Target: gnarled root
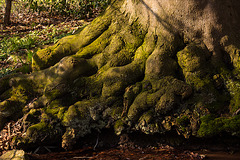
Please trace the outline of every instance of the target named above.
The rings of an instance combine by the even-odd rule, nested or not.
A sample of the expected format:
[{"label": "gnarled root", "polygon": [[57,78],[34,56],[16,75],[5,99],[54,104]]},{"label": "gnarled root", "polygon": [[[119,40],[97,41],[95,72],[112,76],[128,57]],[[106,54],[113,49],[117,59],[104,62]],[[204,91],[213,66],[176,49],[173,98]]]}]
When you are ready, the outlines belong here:
[{"label": "gnarled root", "polygon": [[[144,26],[137,20],[133,20],[115,8],[111,6],[103,16],[96,19],[78,34],[66,37],[53,46],[39,51],[33,58],[33,73],[27,75],[23,74],[11,75],[0,79],[0,127],[3,128],[5,123],[10,119],[17,119],[25,115],[24,123],[29,126],[24,137],[15,140],[18,146],[27,146],[27,144],[50,143],[59,144],[60,139],[63,148],[68,149],[72,148],[76,140],[93,131],[98,131],[105,127],[113,126],[117,135],[125,131],[134,129],[148,134],[157,132],[164,133],[173,129],[187,138],[191,135],[202,136],[211,136],[216,130],[216,126],[220,127],[216,133],[224,131],[239,134],[239,119],[238,115],[240,86],[239,77],[239,49],[232,45],[225,45],[224,49],[230,57],[234,70],[229,69],[225,65],[215,66],[212,60],[212,55],[203,42],[193,41],[184,41],[182,36],[175,32],[161,28],[154,32],[150,24]],[[223,114],[227,116],[223,118],[216,118]]]}]

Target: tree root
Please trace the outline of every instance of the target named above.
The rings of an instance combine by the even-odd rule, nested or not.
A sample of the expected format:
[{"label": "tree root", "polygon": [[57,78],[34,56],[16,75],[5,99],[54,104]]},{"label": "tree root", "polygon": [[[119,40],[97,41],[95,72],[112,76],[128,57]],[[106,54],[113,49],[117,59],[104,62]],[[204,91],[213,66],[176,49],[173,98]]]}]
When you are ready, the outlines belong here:
[{"label": "tree root", "polygon": [[[58,43],[43,50],[39,50],[33,58],[32,68],[34,72],[30,74],[22,74],[10,75],[0,79],[0,128],[2,129],[9,119],[17,119],[27,114],[24,124],[28,124],[26,135],[18,139],[17,145],[24,146],[41,143],[57,143],[61,140],[62,147],[68,150],[72,148],[78,139],[93,131],[97,132],[106,127],[114,127],[116,134],[132,130],[139,130],[147,134],[159,132],[164,133],[173,129],[187,138],[191,135],[200,136],[211,136],[214,125],[219,126],[228,122],[232,125],[218,129],[218,133],[225,131],[239,135],[239,124],[233,123],[239,121],[238,116],[231,117],[239,108],[240,87],[239,76],[239,50],[236,46],[226,45],[225,50],[230,57],[234,70],[229,70],[224,64],[221,68],[215,67],[211,60],[212,54],[203,42],[193,41],[184,41],[183,37],[176,33],[164,30],[160,32],[154,33],[151,26],[142,26],[138,20],[132,20],[120,11],[111,6],[104,15],[95,20],[78,34],[63,38]],[[216,118],[208,121],[204,117],[215,114]],[[223,119],[216,119],[222,114],[228,115]],[[231,78],[233,75],[236,79]]]}]

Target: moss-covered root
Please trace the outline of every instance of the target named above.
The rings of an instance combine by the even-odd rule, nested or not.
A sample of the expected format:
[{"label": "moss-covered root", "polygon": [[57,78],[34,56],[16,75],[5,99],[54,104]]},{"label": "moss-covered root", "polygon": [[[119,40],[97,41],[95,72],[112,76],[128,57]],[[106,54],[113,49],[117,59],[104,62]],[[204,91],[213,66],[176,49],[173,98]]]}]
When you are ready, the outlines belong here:
[{"label": "moss-covered root", "polygon": [[68,109],[64,114],[62,121],[63,126],[67,127],[66,131],[62,137],[62,147],[67,150],[73,149],[72,148],[76,142],[76,140],[92,132],[93,131],[101,131],[99,130],[106,126],[106,122],[102,118],[102,113],[105,109],[105,105],[98,100],[88,100],[86,101],[81,101],[76,103],[68,108]]},{"label": "moss-covered root", "polygon": [[[55,99],[64,95],[72,91],[70,85],[74,80],[80,76],[86,76],[94,74],[96,72],[96,68],[93,62],[74,56],[72,56],[63,58],[60,62],[53,66],[48,69],[40,71],[27,75],[17,75],[8,77],[1,80],[6,84],[6,88],[7,90],[0,95],[0,99],[3,101],[0,103],[1,115],[1,119],[4,119],[13,117],[17,118],[22,115],[22,110],[25,106],[28,108],[35,108],[44,107],[48,104]],[[34,98],[38,99],[33,102],[34,103],[28,104],[31,106],[26,106],[28,103],[34,99]],[[1,122],[1,126],[5,124],[3,120]]]},{"label": "moss-covered root", "polygon": [[234,45],[226,45],[224,48],[224,49],[230,57],[233,67],[234,65],[235,70],[237,70],[239,74],[240,70],[240,51],[239,47],[238,47]]},{"label": "moss-covered root", "polygon": [[211,59],[212,56],[204,44],[199,42],[194,42],[189,44],[182,50],[177,53],[178,62],[183,72],[184,77],[186,82],[194,88],[195,92],[194,101],[205,106],[213,113],[219,113],[225,110],[227,105],[230,98],[228,93],[230,90],[226,90],[228,82],[228,78],[224,78],[227,74],[225,73],[227,69],[223,63],[219,69],[217,65]]},{"label": "moss-covered root", "polygon": [[[239,47],[236,46],[238,45],[230,45],[222,44],[225,45],[224,49],[229,56],[230,58],[230,62],[228,62],[228,64],[230,66],[232,65],[234,69],[230,72],[229,70],[222,70],[222,77],[224,77],[225,83],[227,88],[230,93],[231,97],[230,106],[230,113],[234,115],[239,114],[240,104],[240,51]],[[222,41],[223,41],[226,37],[224,37]],[[230,63],[231,61],[231,64],[229,64]]]},{"label": "moss-covered root", "polygon": [[145,75],[145,79],[160,79],[164,77],[165,76],[175,76],[176,70],[177,72],[178,65],[175,59],[175,57],[177,50],[178,50],[184,46],[183,41],[177,35],[173,35],[169,33],[169,35],[168,39],[166,39],[161,36],[155,36],[156,45],[151,55],[147,58],[146,65]]},{"label": "moss-covered root", "polygon": [[[115,2],[106,10],[105,14],[104,14],[96,18],[92,23],[87,26],[80,32],[78,34],[65,37],[60,40],[54,45],[38,51],[33,57],[32,62],[32,67],[33,71],[40,70],[47,68],[55,64],[60,61],[63,57],[76,54],[80,55],[85,58],[101,52],[109,43],[109,40],[111,40],[110,36],[117,33],[114,31],[117,31],[125,20],[121,19],[123,15],[117,10],[112,6],[117,5],[122,2]],[[121,25],[119,24],[121,21]]]},{"label": "moss-covered root", "polygon": [[[13,74],[12,75],[8,75],[2,78],[0,78],[0,95],[1,95],[6,91],[11,88],[10,84],[9,83],[10,79],[14,77],[15,76],[17,75]],[[1,96],[0,98],[0,102],[2,100]]]},{"label": "moss-covered root", "polygon": [[237,115],[233,117],[217,117],[217,118],[213,115],[212,114],[208,114],[208,115],[202,117],[201,120],[201,124],[199,129],[198,132],[197,131],[199,137],[210,137],[221,134],[224,132],[230,134],[234,136],[240,136],[240,130],[239,132],[240,122],[240,115]]},{"label": "moss-covered root", "polygon": [[211,65],[209,61],[211,55],[204,44],[202,43],[194,43],[196,42],[189,44],[182,50],[177,53],[178,62],[183,71],[183,74],[187,83],[192,85],[196,90],[200,90],[207,86],[208,87],[211,82],[211,78],[213,78],[208,75],[214,70],[210,70],[214,67],[210,67]]},{"label": "moss-covered root", "polygon": [[97,18],[89,25],[82,30],[79,34],[66,37],[62,39],[56,44],[54,45],[38,51],[33,57],[32,64],[32,69],[35,71],[44,69],[54,65],[55,64],[60,61],[63,57],[75,54],[78,51],[92,42],[107,29],[111,23],[111,18],[106,15],[107,16]]},{"label": "moss-covered root", "polygon": [[135,99],[129,109],[127,116],[128,120],[133,124],[137,124],[138,128],[142,130],[142,131],[146,133],[151,132],[159,132],[160,130],[152,128],[153,126],[147,129],[142,127],[146,126],[149,124],[144,124],[144,126],[141,125],[142,122],[145,121],[144,123],[156,123],[151,121],[152,120],[157,117],[161,115],[166,115],[171,114],[172,110],[174,112],[180,109],[181,108],[179,108],[182,102],[192,94],[192,90],[191,87],[182,81],[176,79],[172,77],[165,77],[161,79],[153,81],[154,82],[147,81],[143,82],[143,91],[145,92],[141,92]]},{"label": "moss-covered root", "polygon": [[1,98],[6,99],[1,102],[0,103],[0,128],[1,130],[7,120],[8,119],[15,120],[22,116],[23,114],[22,110],[26,103],[30,101],[32,98],[34,93],[33,88],[34,87],[30,85],[32,84],[28,84],[25,82],[27,81],[23,82],[19,85],[7,91],[1,95]]}]

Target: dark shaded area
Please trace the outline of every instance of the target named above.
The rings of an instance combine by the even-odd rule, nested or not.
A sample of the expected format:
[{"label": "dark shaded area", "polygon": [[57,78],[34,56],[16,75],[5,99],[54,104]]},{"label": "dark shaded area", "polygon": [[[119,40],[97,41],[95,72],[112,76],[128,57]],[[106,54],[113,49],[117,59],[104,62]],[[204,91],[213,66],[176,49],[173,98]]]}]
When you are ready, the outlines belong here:
[{"label": "dark shaded area", "polygon": [[[135,132],[128,134],[124,134],[119,137],[115,135],[113,129],[103,129],[100,134],[96,131],[91,134],[86,136],[82,138],[77,142],[73,151],[68,151],[58,150],[58,152],[50,152],[46,149],[47,147],[43,146],[34,154],[30,154],[31,160],[43,160],[83,159],[103,159],[120,160],[124,159],[139,160],[140,158],[147,159],[154,159],[158,160],[165,159],[184,159],[188,160],[190,159],[194,160],[203,159],[216,159],[220,158],[231,159],[238,159],[240,146],[237,142],[239,142],[240,138],[238,138],[226,135],[219,136],[209,139],[191,138],[187,140],[173,132],[170,132],[163,135],[159,134],[150,135],[142,134],[144,133]],[[50,146],[50,150],[54,151]]]}]

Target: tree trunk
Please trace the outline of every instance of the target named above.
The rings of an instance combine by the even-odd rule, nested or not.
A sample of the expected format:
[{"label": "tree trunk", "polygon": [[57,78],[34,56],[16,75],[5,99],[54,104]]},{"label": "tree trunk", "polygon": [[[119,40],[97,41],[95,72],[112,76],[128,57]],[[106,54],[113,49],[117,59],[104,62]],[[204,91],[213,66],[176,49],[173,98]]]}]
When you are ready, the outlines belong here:
[{"label": "tree trunk", "polygon": [[12,4],[12,0],[5,0],[6,4],[5,12],[4,19],[4,24],[7,24],[5,25],[10,24],[11,20],[10,22],[11,8]]},{"label": "tree trunk", "polygon": [[112,2],[104,14],[98,17],[78,34],[66,37],[54,45],[39,51],[34,55],[32,65],[33,72],[29,74],[20,74],[10,75],[1,79],[0,88],[0,110],[1,126],[3,127],[7,120],[20,118],[24,116],[23,122],[27,127],[27,131],[17,144],[33,144],[57,142],[62,138],[62,147],[69,150],[79,138],[106,127],[113,127],[117,135],[129,131],[136,130],[147,134],[160,133],[168,133],[168,131],[175,131],[186,138],[190,136],[207,137],[226,132],[230,134],[239,135],[240,131],[240,118],[239,114],[240,102],[240,59],[239,55],[240,1],[236,0],[227,1],[205,0],[200,1],[196,0],[117,0]]}]

